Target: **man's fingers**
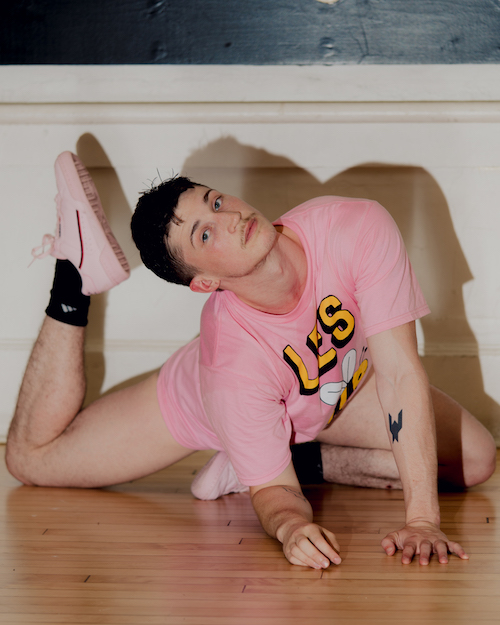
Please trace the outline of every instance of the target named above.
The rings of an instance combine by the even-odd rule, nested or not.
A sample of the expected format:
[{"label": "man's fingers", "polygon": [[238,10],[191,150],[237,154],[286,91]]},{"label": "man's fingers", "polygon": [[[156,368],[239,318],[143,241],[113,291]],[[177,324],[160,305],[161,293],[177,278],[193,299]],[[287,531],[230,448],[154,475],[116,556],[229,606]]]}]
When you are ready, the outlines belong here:
[{"label": "man's fingers", "polygon": [[[463,559],[469,558],[460,544],[452,541],[448,541],[442,532],[415,531],[412,527],[411,532],[403,528],[402,532],[391,532],[380,543],[388,556],[394,555],[398,548],[402,550],[402,564],[409,564],[418,554],[420,565],[428,565],[434,552],[441,564],[448,563],[448,552],[452,553]],[[327,568],[330,563],[340,564],[339,546],[334,534],[327,530],[318,526],[309,526],[301,531],[292,542],[293,544],[289,550],[287,557],[292,564],[298,564],[318,569]]]},{"label": "man's fingers", "polygon": [[307,557],[301,550],[297,548],[296,550],[292,549],[290,554],[286,556],[291,564],[296,565],[318,569],[321,568],[313,559]]},{"label": "man's fingers", "polygon": [[330,562],[329,558],[311,541],[310,537],[304,535],[298,544],[298,545],[307,556],[309,556],[316,566],[316,568],[326,568],[329,566]]},{"label": "man's fingers", "polygon": [[341,559],[338,553],[340,549],[334,534],[318,526],[306,527],[292,539],[285,550],[285,555],[292,564],[298,564],[318,569],[326,568],[332,563],[337,564],[341,564]]},{"label": "man's fingers", "polygon": [[394,539],[393,539],[389,537],[391,535],[387,535],[381,542],[381,545],[383,549],[384,549],[387,555],[391,556],[395,554],[397,549]]},{"label": "man's fingers", "polygon": [[314,545],[308,537],[303,535],[297,541],[292,550],[292,555],[303,562],[308,566],[318,569],[323,568],[327,568],[331,561]]},{"label": "man's fingers", "polygon": [[420,554],[419,563],[422,565],[428,565],[432,551],[433,547],[430,541],[422,541],[420,548]]},{"label": "man's fingers", "polygon": [[448,548],[446,543],[442,540],[437,540],[434,544],[434,552],[437,554],[439,562],[444,564],[448,563]]},{"label": "man's fingers", "polygon": [[470,559],[468,555],[463,548],[459,543],[449,541],[448,546],[448,551],[456,555],[460,558],[466,560]]},{"label": "man's fingers", "polygon": [[415,554],[416,549],[416,545],[413,543],[406,543],[403,549],[402,558],[402,563],[405,564],[409,564],[412,560]]},{"label": "man's fingers", "polygon": [[392,556],[398,549],[402,549],[402,564],[408,564],[414,559],[415,555],[419,555],[419,563],[422,565],[428,565],[433,553],[436,555],[440,563],[445,564],[449,562],[448,552],[454,554],[460,558],[466,560],[470,558],[459,543],[453,541],[449,541],[445,535],[440,531],[438,527],[429,529],[428,527],[406,526],[398,531],[390,533],[380,542],[387,555]]},{"label": "man's fingers", "polygon": [[328,530],[321,528],[321,533],[323,537],[332,548],[338,553],[340,552],[340,546],[334,534]]},{"label": "man's fingers", "polygon": [[321,561],[324,560],[307,538],[301,536],[289,547],[289,553],[284,552],[289,561],[293,564],[315,568],[322,568]]},{"label": "man's fingers", "polygon": [[340,546],[337,541],[334,534],[327,530],[323,529],[320,531],[321,537],[318,541],[315,542],[317,547],[324,555],[328,557],[330,561],[337,565],[341,563],[341,558],[339,554],[340,550]]},{"label": "man's fingers", "polygon": [[327,539],[326,534],[326,530],[321,531],[318,527],[318,531],[309,532],[299,544],[306,554],[312,558],[315,562],[319,564],[321,568],[327,568],[331,563],[340,564],[341,560],[339,555],[330,542],[330,540],[335,540],[333,535]]}]

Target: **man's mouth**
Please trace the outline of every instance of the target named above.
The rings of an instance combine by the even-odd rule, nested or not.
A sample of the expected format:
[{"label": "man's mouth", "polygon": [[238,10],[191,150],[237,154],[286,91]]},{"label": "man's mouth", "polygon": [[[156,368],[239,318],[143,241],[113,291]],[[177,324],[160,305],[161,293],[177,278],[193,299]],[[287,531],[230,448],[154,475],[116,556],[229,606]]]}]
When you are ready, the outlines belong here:
[{"label": "man's mouth", "polygon": [[256,229],[257,223],[256,219],[252,217],[253,218],[250,218],[245,228],[244,233],[244,243],[246,244],[250,239],[253,235]]}]

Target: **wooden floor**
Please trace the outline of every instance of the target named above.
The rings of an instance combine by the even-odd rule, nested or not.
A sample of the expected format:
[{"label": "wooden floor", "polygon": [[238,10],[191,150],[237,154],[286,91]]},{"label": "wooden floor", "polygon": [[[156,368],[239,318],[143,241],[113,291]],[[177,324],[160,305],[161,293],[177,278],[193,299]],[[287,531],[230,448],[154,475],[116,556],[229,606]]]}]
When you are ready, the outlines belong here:
[{"label": "wooden floor", "polygon": [[46,489],[20,486],[0,463],[1,512],[0,517],[1,565],[0,624],[262,625],[390,623],[421,624],[463,623],[500,624],[500,469],[488,483],[464,493],[441,496],[443,527],[448,535],[462,542],[471,555],[469,562],[453,558],[447,566],[433,560],[429,566],[401,565],[399,557],[387,558],[379,544],[382,537],[403,522],[403,505],[401,492],[351,488],[331,485],[306,489],[315,509],[316,518],[335,532],[342,547],[343,564],[322,572],[288,565],[277,542],[267,537],[258,524],[247,494],[230,495],[214,502],[199,502],[189,494],[191,477],[210,455],[199,452],[176,466],[142,480],[105,490]]}]

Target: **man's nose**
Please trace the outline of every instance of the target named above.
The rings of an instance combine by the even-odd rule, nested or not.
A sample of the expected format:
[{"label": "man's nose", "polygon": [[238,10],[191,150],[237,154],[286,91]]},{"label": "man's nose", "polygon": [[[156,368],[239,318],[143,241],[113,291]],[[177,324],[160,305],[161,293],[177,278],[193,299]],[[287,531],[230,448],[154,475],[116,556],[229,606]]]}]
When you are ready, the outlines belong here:
[{"label": "man's nose", "polygon": [[240,222],[242,217],[240,212],[236,211],[221,211],[219,214],[220,217],[230,233],[234,233],[237,229],[238,225]]}]

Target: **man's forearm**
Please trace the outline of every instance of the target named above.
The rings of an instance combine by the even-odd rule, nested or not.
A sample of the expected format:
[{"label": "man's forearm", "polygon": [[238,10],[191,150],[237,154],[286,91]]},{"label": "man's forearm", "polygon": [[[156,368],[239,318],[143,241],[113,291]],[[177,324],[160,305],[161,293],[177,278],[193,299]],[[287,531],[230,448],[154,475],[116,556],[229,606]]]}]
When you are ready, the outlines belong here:
[{"label": "man's forearm", "polygon": [[449,540],[439,528],[440,519],[437,489],[437,448],[433,408],[428,379],[418,356],[414,323],[410,322],[368,338],[368,344],[371,351],[376,375],[377,391],[404,491],[406,518],[406,523],[403,528],[389,533],[380,543],[388,555],[393,555],[399,548],[402,552],[402,564],[409,564],[417,553],[420,564],[427,565],[433,552],[437,555],[440,563],[448,563],[448,551],[464,559],[468,557],[460,544]]},{"label": "man's forearm", "polygon": [[310,523],[313,519],[313,514],[311,506],[300,490],[287,486],[272,486],[258,491],[252,498],[252,503],[263,528],[267,534],[283,543],[284,537],[288,528],[298,523]]},{"label": "man's forearm", "polygon": [[394,455],[398,468],[403,487],[407,523],[424,520],[439,525],[440,519],[437,491],[437,450],[433,410],[428,381],[424,371],[419,371],[403,377],[396,386],[380,389],[380,400],[387,419],[386,423]]}]

